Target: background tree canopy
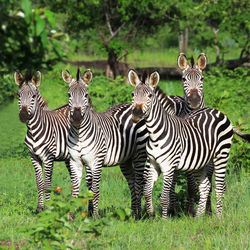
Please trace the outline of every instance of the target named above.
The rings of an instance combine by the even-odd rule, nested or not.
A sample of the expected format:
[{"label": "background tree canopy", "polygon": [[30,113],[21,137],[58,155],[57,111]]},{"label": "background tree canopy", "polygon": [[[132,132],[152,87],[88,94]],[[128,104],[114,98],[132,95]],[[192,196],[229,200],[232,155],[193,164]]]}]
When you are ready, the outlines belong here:
[{"label": "background tree canopy", "polygon": [[0,0],[0,17],[1,67],[9,72],[16,69],[45,68],[50,68],[56,61],[68,58],[70,54],[84,52],[107,58],[110,76],[115,78],[120,73],[118,63],[122,60],[126,60],[126,55],[139,48],[160,48],[179,47],[179,50],[190,54],[198,50],[203,51],[207,48],[213,48],[216,52],[216,62],[222,61],[225,53],[231,50],[236,50],[237,59],[249,55],[249,22],[248,17],[249,5],[247,0],[208,0],[204,1],[152,0],[133,1],[129,0],[118,0],[114,1],[108,0],[87,0],[83,1],[69,0],[50,1],[46,0],[39,1],[23,0],[19,1],[15,0]]}]

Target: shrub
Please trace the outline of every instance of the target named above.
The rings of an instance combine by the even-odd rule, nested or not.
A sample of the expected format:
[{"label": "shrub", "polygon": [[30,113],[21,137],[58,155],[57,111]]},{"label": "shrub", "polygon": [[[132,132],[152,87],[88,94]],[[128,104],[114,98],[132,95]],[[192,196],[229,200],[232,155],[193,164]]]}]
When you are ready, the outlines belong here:
[{"label": "shrub", "polygon": [[9,74],[5,72],[0,72],[3,74],[0,74],[0,105],[4,103],[9,100],[14,98],[17,92],[18,87],[17,86],[14,81],[13,76],[12,74]]},{"label": "shrub", "polygon": [[128,85],[124,83],[124,79],[122,77],[118,76],[115,80],[113,79],[108,78],[104,76],[97,76],[93,78],[93,83],[92,81],[89,85],[88,91],[89,89],[89,94],[91,97],[92,102],[97,111],[103,111],[107,109],[116,104],[131,102],[131,94],[133,90],[133,87]]}]

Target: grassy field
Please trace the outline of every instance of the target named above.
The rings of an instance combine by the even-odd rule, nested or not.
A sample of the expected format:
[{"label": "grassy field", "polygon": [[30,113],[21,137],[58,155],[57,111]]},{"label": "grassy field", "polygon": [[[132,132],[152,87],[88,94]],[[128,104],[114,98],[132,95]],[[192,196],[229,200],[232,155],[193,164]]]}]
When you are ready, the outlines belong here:
[{"label": "grassy field", "polygon": [[[147,48],[139,50],[133,50],[128,54],[127,58],[127,62],[130,66],[134,68],[141,67],[177,67],[177,57],[179,53],[178,48],[170,48],[166,49],[162,48],[152,48],[148,49]],[[74,55],[69,56],[69,60],[76,61],[82,61],[103,60],[107,60],[107,57],[93,54],[89,54],[82,52],[77,53],[72,54]],[[215,52],[213,48],[207,48],[203,50],[193,49],[189,49],[189,53],[186,55],[189,57],[193,55],[196,60],[201,53],[205,53],[207,56],[208,63],[212,63],[215,62],[216,58]],[[236,48],[233,49],[223,55],[225,60],[239,58],[240,50]],[[124,59],[121,60],[124,61]]]},{"label": "grassy field", "polygon": [[[67,236],[66,242],[73,242],[73,249],[93,248],[104,249],[249,249],[249,224],[250,219],[249,206],[249,145],[235,137],[228,168],[227,183],[227,189],[225,197],[223,215],[219,221],[216,216],[199,218],[192,218],[187,215],[180,205],[178,216],[164,221],[160,218],[161,208],[159,200],[162,184],[160,177],[154,190],[154,203],[156,210],[156,219],[149,219],[145,214],[141,221],[134,221],[130,219],[121,220],[117,213],[118,209],[123,210],[130,207],[130,198],[128,186],[118,167],[103,169],[100,191],[100,201],[99,205],[101,218],[94,221],[90,218],[90,223],[94,224],[106,220],[107,225],[101,226],[101,234],[91,233],[86,233],[81,212],[76,213],[74,222],[70,223],[74,226]],[[24,147],[23,142],[26,130],[26,126],[19,121],[17,99],[7,105],[0,107],[0,118],[1,122],[0,135],[0,249],[16,248],[27,249],[33,249],[39,246],[28,234],[22,231],[23,227],[29,229],[37,224],[38,216],[34,213],[37,202],[37,191],[34,170],[27,153],[23,152]],[[241,129],[249,128],[249,104],[244,96],[249,90],[244,79],[237,80],[237,88],[234,82],[225,78],[228,93],[223,93],[223,81],[210,77],[211,83],[204,85],[207,105],[215,106],[227,114],[232,122],[237,125],[241,122]],[[63,83],[60,73],[60,69],[69,68],[75,74],[76,68],[59,64],[53,71],[44,75],[40,88],[41,93],[45,96],[49,103],[49,108],[55,108],[67,102],[67,86]],[[70,194],[70,179],[64,163],[55,163],[53,174],[52,187],[62,187],[62,193],[66,195]],[[180,82],[168,81],[170,82],[161,82],[162,89],[169,95],[182,95],[182,87]],[[183,190],[182,186],[177,186],[176,190],[180,198]],[[83,180],[81,190],[81,194],[87,188]],[[215,211],[215,198],[213,193],[212,200],[213,211]],[[88,87],[93,89],[96,83]],[[237,113],[234,106],[239,107]],[[52,201],[57,197],[53,194]]]}]

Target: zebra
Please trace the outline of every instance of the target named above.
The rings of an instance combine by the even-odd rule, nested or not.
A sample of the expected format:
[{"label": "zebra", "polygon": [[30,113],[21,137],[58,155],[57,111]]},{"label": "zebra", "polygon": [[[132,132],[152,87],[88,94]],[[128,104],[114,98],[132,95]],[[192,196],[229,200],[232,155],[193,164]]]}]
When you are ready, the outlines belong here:
[{"label": "zebra", "polygon": [[[183,102],[179,102],[182,104],[181,112],[178,116],[184,117],[186,114],[190,114],[192,111],[203,108],[205,107],[203,87],[203,78],[202,71],[206,68],[207,60],[206,55],[203,53],[200,54],[197,60],[197,64],[195,64],[193,56],[191,59],[191,63],[189,64],[186,56],[183,52],[178,57],[177,62],[179,67],[182,72],[182,80],[183,84],[184,94]],[[249,143],[250,139],[250,134],[245,134],[233,127],[233,132],[242,138],[246,139]],[[211,197],[209,193],[206,210],[207,214],[212,214],[211,205]],[[211,162],[209,168],[208,177],[210,182],[212,181],[213,169],[213,165]],[[164,98],[162,102],[164,106]],[[211,194],[212,188],[212,184],[210,192]]]},{"label": "zebra", "polygon": [[[18,103],[19,107],[19,117],[21,122],[25,123],[27,127],[27,131],[25,139],[25,143],[29,150],[32,163],[35,169],[36,181],[38,192],[38,202],[36,212],[41,212],[44,208],[44,202],[43,195],[45,190],[45,198],[47,202],[50,198],[50,193],[53,164],[54,161],[65,161],[67,168],[70,174],[69,161],[69,154],[66,142],[68,136],[69,124],[69,107],[67,104],[54,110],[49,109],[46,102],[39,92],[38,87],[41,82],[41,73],[37,70],[38,79],[29,73],[26,73],[24,77],[20,72],[15,72],[14,75],[15,82],[19,87],[18,93],[19,99]],[[42,163],[44,164],[45,182],[43,178],[43,172]]]},{"label": "zebra", "polygon": [[83,163],[86,165],[86,181],[88,189],[93,192],[93,200],[89,202],[89,214],[98,217],[99,186],[102,167],[120,165],[120,168],[128,183],[131,195],[131,206],[132,214],[136,219],[140,217],[141,209],[142,184],[144,167],[146,160],[145,144],[148,136],[144,121],[135,125],[131,119],[132,115],[130,103],[119,104],[112,107],[103,112],[99,113],[95,111],[91,103],[91,99],[88,95],[88,85],[92,78],[92,72],[88,69],[82,76],[78,68],[76,79],[73,78],[68,71],[62,73],[62,77],[65,82],[69,84],[69,88],[68,93],[69,97],[70,117],[70,125],[69,134],[67,142],[71,158],[70,159],[71,179],[73,188],[72,193],[73,197],[78,197],[82,174]]},{"label": "zebra", "polygon": [[199,185],[200,198],[197,211],[195,216],[201,216],[204,212],[211,184],[208,178],[208,163],[212,161],[214,166],[216,188],[215,189],[217,200],[216,214],[220,216],[222,212],[222,199],[224,195],[226,185],[225,180],[226,167],[233,136],[233,129],[231,124],[227,117],[218,110],[208,108],[204,108],[194,112],[185,118],[181,118],[174,115],[169,115],[163,108],[153,90],[158,83],[160,78],[158,72],[154,72],[148,77],[141,81],[135,71],[130,70],[128,74],[129,83],[135,87],[132,96],[132,121],[137,123],[144,119],[149,133],[149,138],[146,147],[147,154],[150,161],[149,167],[146,169],[147,177],[144,189],[147,210],[150,215],[154,214],[152,199],[152,191],[154,183],[158,178],[159,174],[163,173],[163,187],[161,196],[162,212],[163,219],[167,219],[167,210],[169,203],[169,195],[175,170],[194,173]]}]

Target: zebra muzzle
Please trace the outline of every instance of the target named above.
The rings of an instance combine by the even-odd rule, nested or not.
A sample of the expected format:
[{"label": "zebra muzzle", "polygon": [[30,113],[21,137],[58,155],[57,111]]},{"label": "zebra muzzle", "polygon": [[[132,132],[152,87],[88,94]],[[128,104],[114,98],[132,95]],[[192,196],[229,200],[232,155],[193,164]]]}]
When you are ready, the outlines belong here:
[{"label": "zebra muzzle", "polygon": [[141,107],[135,106],[135,107],[132,111],[132,121],[135,123],[139,122],[143,117],[143,113]]},{"label": "zebra muzzle", "polygon": [[22,107],[22,108],[19,113],[19,118],[21,122],[26,123],[30,118],[29,113],[28,115],[27,107],[26,106]]},{"label": "zebra muzzle", "polygon": [[201,99],[200,95],[196,92],[192,92],[190,96],[188,96],[187,101],[189,106],[193,109],[198,109],[200,107],[201,103]]},{"label": "zebra muzzle", "polygon": [[81,121],[83,118],[81,114],[81,108],[74,108],[74,110],[71,119],[74,125],[79,125]]}]

